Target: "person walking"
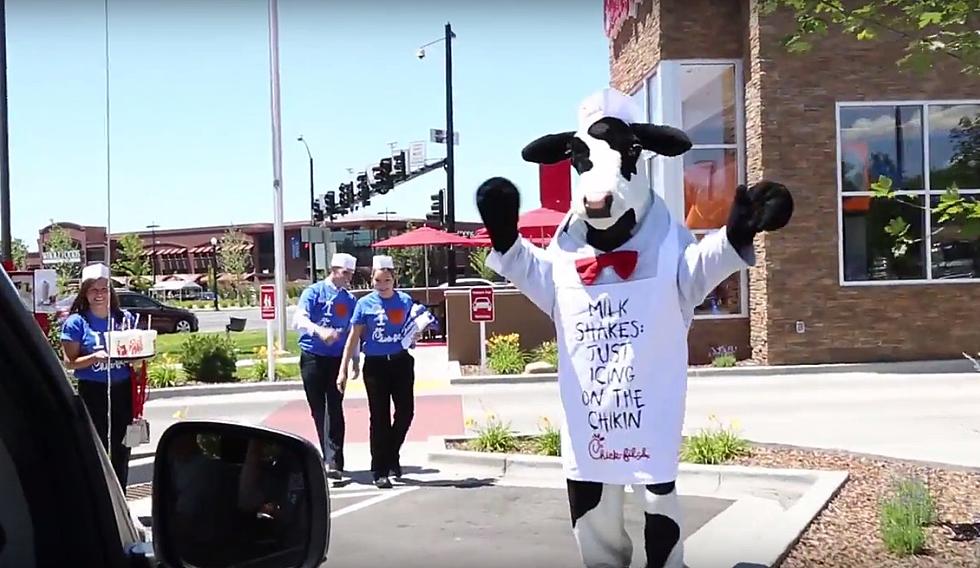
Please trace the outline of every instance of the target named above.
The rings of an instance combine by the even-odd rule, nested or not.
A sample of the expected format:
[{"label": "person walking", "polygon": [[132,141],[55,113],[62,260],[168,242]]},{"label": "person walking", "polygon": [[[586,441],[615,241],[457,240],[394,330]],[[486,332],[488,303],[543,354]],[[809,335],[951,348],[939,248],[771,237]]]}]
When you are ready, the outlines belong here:
[{"label": "person walking", "polygon": [[[294,319],[294,327],[300,331],[299,346],[301,350],[300,367],[303,384],[329,477],[338,480],[345,469],[344,454],[345,422],[343,407],[343,393],[338,387],[336,380],[340,370],[342,357],[350,330],[350,323],[356,303],[348,289],[356,267],[356,258],[349,254],[338,253],[332,256],[328,278],[309,286],[301,293]],[[358,356],[354,354],[354,377],[358,374]]]},{"label": "person walking", "polygon": [[[72,371],[77,383],[77,391],[86,407],[103,447],[109,452],[113,469],[123,490],[127,487],[131,449],[123,443],[127,428],[133,422],[132,368],[130,362],[110,359],[106,331],[135,328],[135,320],[131,313],[120,308],[117,295],[110,285],[110,270],[105,264],[92,264],[82,270],[80,289],[69,310],[69,315],[62,326],[60,336],[66,368]],[[111,389],[111,421],[106,417],[109,413],[109,389]],[[111,424],[111,441],[107,432],[107,422]]]},{"label": "person walking", "polygon": [[[391,256],[375,256],[373,260],[372,279],[374,290],[357,301],[351,321],[351,331],[347,339],[337,380],[339,390],[344,391],[348,379],[347,363],[359,346],[364,355],[363,376],[369,409],[369,431],[372,473],[375,485],[380,488],[391,488],[390,474],[399,480],[403,474],[400,462],[400,451],[414,417],[414,359],[403,342],[403,333],[414,302],[410,295],[395,289],[397,277]],[[394,406],[393,421],[391,411],[392,402]]]}]

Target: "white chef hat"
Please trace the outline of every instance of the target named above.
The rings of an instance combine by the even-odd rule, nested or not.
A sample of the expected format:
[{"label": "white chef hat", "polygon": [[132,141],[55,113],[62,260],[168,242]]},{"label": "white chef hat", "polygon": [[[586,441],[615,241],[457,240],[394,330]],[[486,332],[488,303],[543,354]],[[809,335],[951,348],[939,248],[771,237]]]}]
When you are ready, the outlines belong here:
[{"label": "white chef hat", "polygon": [[356,266],[356,258],[348,253],[338,253],[333,255],[331,262],[331,267],[336,268],[340,268],[348,270],[354,270]]},{"label": "white chef hat", "polygon": [[86,266],[82,271],[81,281],[103,279],[101,278],[108,279],[111,277],[111,272],[108,266],[101,263],[97,263]]},{"label": "white chef hat", "polygon": [[588,129],[593,123],[602,118],[606,117],[619,118],[628,124],[642,122],[640,110],[633,100],[627,95],[615,89],[606,88],[587,97],[581,102],[578,111],[578,121],[579,129],[583,131]]},{"label": "white chef hat", "polygon": [[373,256],[373,265],[372,270],[385,269],[394,269],[394,265],[393,260],[391,256],[379,255]]}]

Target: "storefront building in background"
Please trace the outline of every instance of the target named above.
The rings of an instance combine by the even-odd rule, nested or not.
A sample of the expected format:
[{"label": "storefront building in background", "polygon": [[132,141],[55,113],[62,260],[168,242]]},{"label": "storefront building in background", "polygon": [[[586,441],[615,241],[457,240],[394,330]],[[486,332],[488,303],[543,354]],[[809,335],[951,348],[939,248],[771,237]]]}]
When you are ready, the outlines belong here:
[{"label": "storefront building in background", "polygon": [[[653,188],[697,236],[724,226],[736,185],[766,178],[784,182],[793,192],[796,207],[793,221],[783,230],[756,238],[757,265],[728,278],[698,309],[690,340],[693,360],[728,352],[766,364],[785,364],[958,358],[980,350],[980,327],[972,320],[970,308],[980,297],[980,240],[924,211],[927,202],[935,206],[945,189],[955,183],[962,193],[980,193],[980,79],[961,74],[957,61],[940,57],[929,72],[901,71],[896,65],[905,44],[901,38],[861,42],[832,32],[814,42],[811,53],[791,54],[779,42],[795,28],[789,13],[761,16],[755,0],[606,0],[606,28],[610,41],[610,85],[632,95],[650,122],[670,124],[688,131],[695,145],[684,157],[651,159],[646,163]],[[909,224],[912,241],[904,255],[895,255],[885,226],[899,215]],[[871,199],[871,184],[881,175],[889,176],[901,193],[900,201]]]}]

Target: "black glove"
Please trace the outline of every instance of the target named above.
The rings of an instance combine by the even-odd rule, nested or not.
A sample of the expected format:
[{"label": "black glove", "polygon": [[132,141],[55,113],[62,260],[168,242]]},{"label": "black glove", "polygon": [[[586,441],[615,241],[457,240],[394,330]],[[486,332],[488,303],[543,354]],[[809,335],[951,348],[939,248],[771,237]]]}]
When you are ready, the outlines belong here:
[{"label": "black glove", "polygon": [[501,253],[507,252],[518,238],[518,222],[520,203],[520,197],[519,192],[512,182],[502,177],[495,177],[487,180],[480,185],[476,194],[477,207],[494,249]]},{"label": "black glove", "polygon": [[727,236],[730,243],[738,250],[750,245],[758,232],[771,231],[780,229],[788,223],[792,215],[794,206],[791,194],[784,185],[774,182],[763,180],[748,189],[743,185],[738,186],[730,212],[727,225]]}]

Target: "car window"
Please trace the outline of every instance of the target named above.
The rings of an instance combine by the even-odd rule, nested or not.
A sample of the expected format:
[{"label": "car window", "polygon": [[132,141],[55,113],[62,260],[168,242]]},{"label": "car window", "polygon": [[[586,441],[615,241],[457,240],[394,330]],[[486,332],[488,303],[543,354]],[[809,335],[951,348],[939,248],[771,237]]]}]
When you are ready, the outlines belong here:
[{"label": "car window", "polygon": [[120,305],[125,308],[154,308],[158,305],[152,300],[143,296],[131,294],[120,295]]},{"label": "car window", "polygon": [[4,442],[0,438],[0,566],[15,566],[32,567],[36,565],[34,551],[34,537],[30,513],[25,494],[11,456]]}]

